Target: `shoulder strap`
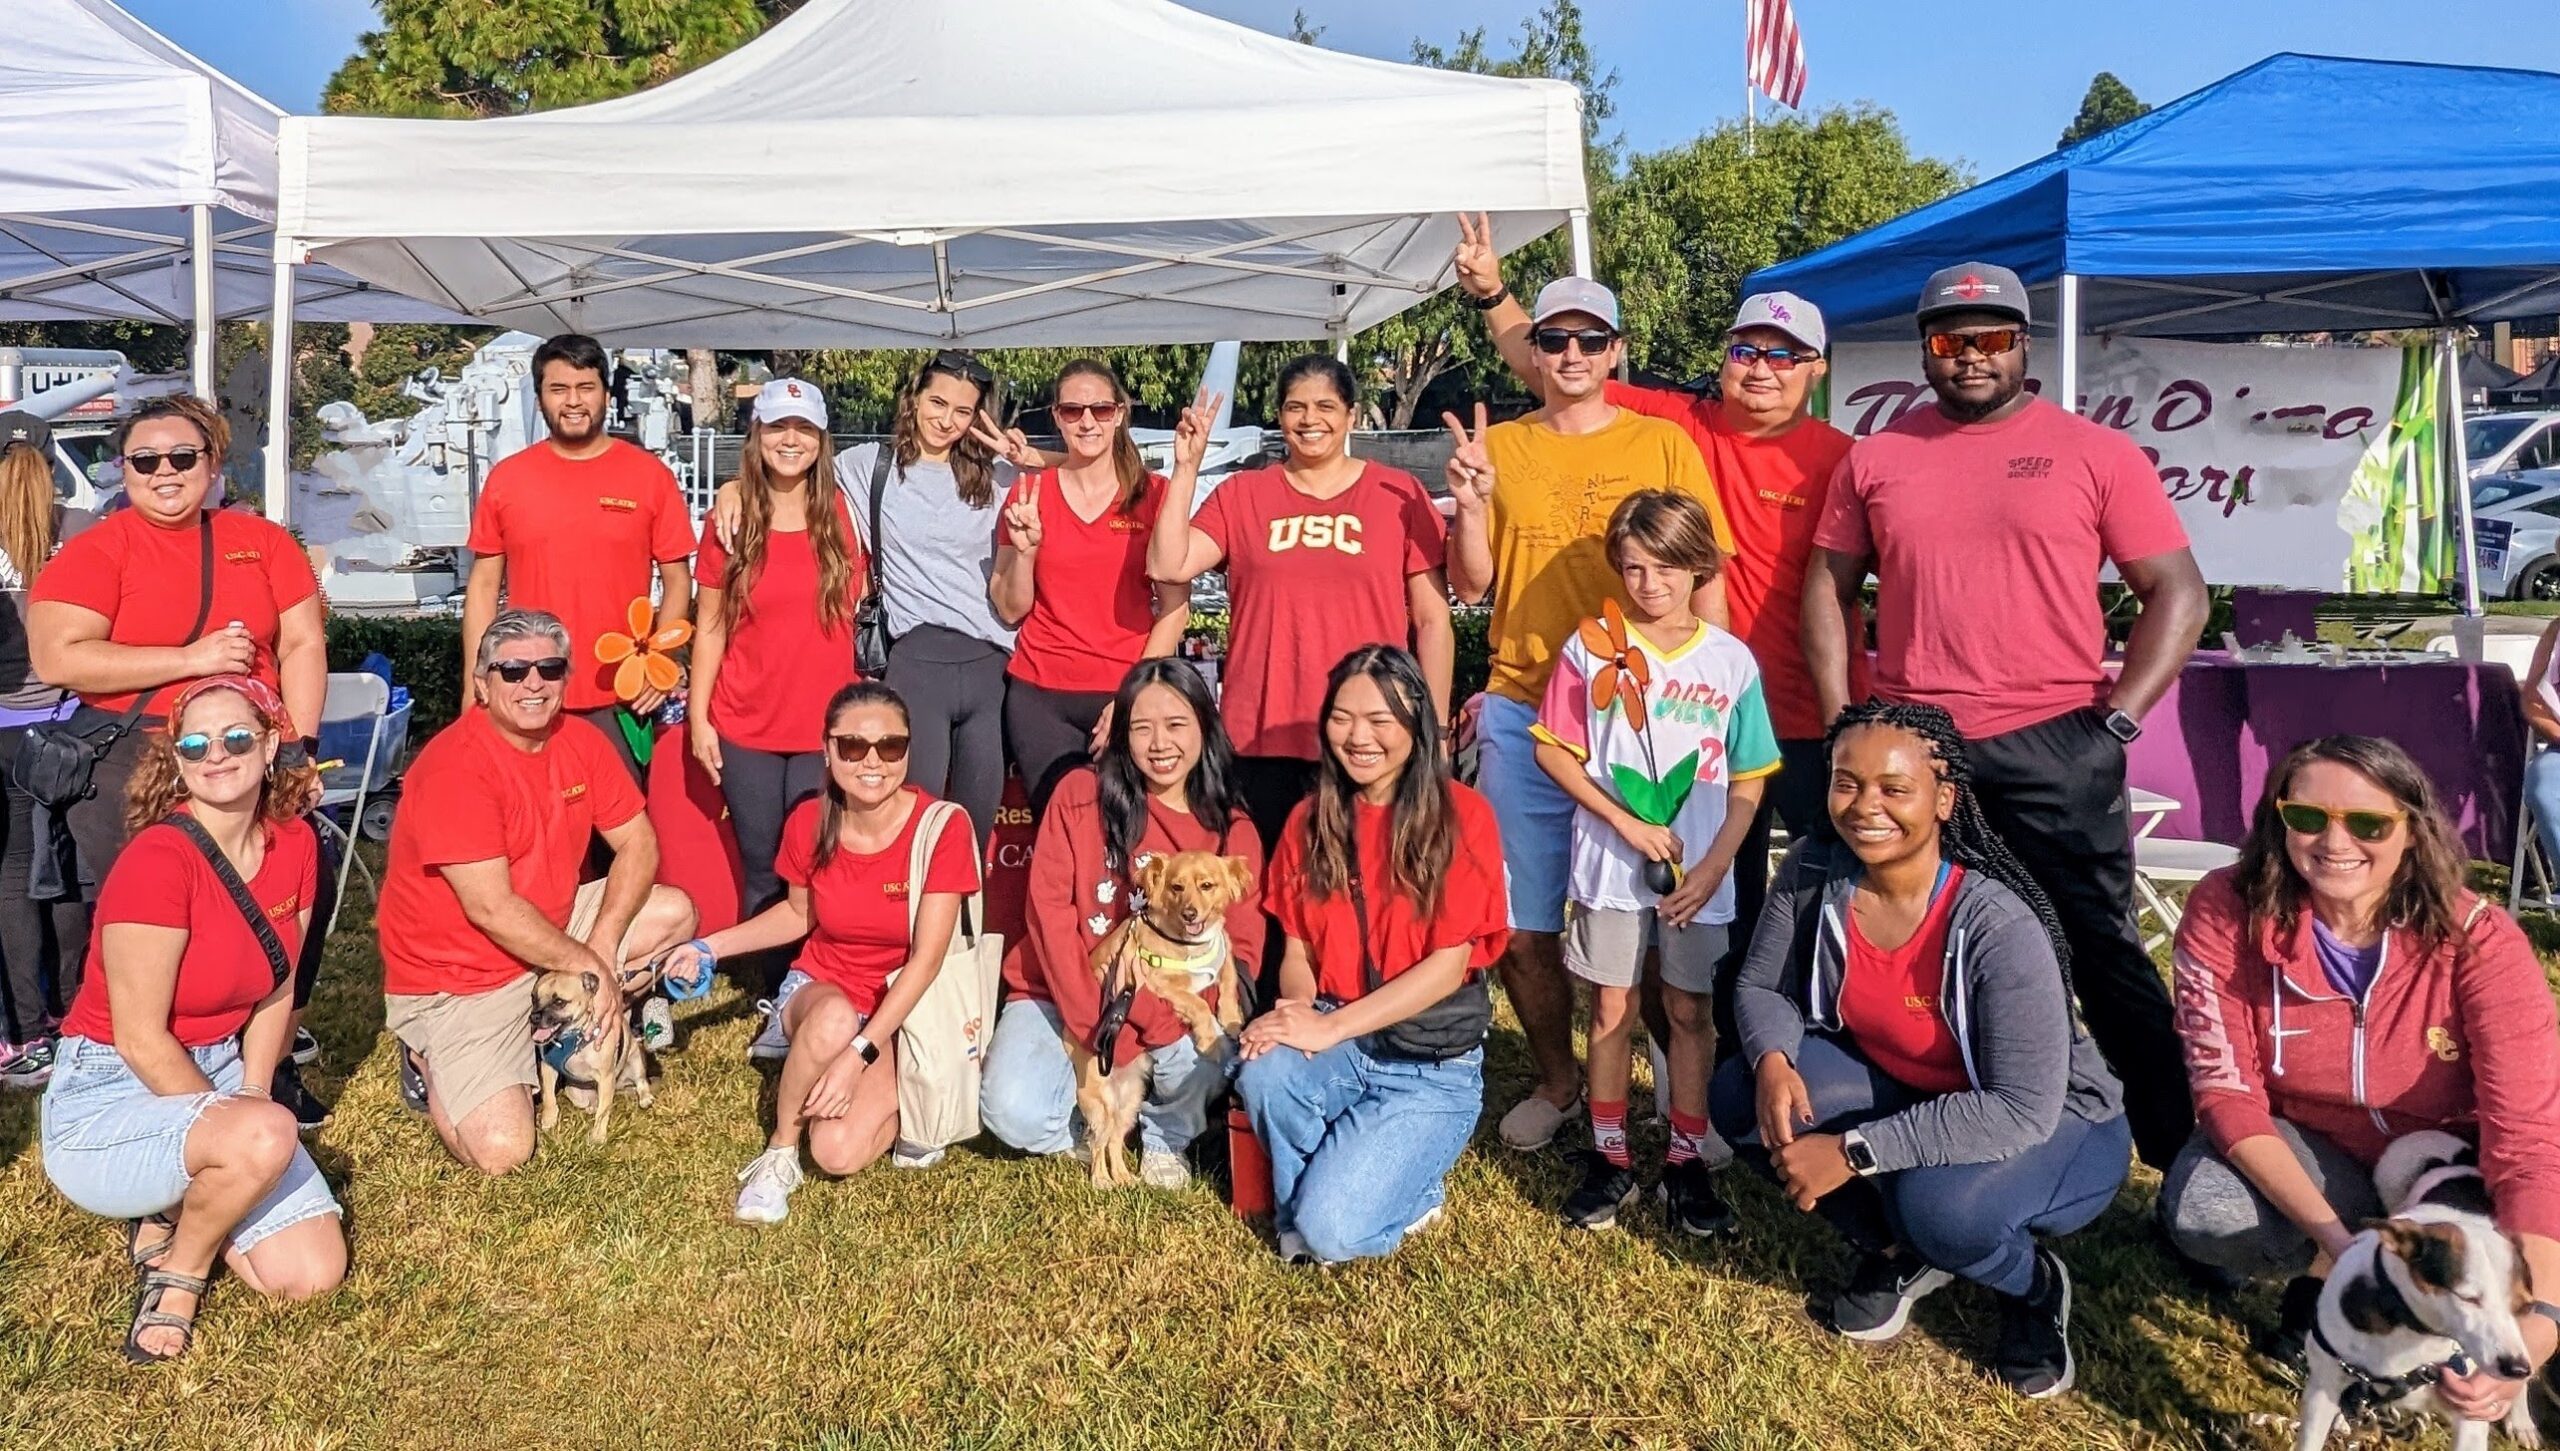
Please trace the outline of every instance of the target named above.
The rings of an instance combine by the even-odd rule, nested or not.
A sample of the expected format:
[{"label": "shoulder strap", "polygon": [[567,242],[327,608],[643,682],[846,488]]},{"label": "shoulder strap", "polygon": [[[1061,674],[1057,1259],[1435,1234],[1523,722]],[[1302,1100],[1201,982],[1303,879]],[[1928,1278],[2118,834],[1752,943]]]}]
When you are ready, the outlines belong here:
[{"label": "shoulder strap", "polygon": [[1371,944],[1371,928],[1360,863],[1358,827],[1355,819],[1347,846],[1346,859],[1347,888],[1353,904],[1358,933],[1364,993],[1375,993],[1383,984],[1383,976],[1376,962]]},{"label": "shoulder strap", "polygon": [[271,991],[282,986],[292,978],[293,965],[276,931],[239,874],[203,826],[190,815],[180,811],[169,820],[186,834],[208,861],[217,878],[250,927],[268,961],[272,976]]},{"label": "shoulder strap", "polygon": [[[908,866],[907,919],[910,938],[912,942],[933,852],[949,820],[959,812],[952,802],[937,800],[924,807],[924,817],[917,825],[912,841]],[[957,931],[960,941],[975,940],[980,894],[974,893],[963,902]]]},{"label": "shoulder strap", "polygon": [[883,543],[881,524],[881,510],[886,479],[894,457],[894,440],[884,438],[877,443],[868,492],[869,545],[866,556],[866,594],[876,600],[881,590],[879,564]]}]

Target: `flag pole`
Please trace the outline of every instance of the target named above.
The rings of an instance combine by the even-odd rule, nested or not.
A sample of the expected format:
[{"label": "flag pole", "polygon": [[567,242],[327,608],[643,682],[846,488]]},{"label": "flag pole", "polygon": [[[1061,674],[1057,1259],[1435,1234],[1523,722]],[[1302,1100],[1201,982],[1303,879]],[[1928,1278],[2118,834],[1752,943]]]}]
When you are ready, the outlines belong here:
[{"label": "flag pole", "polygon": [[1753,36],[1751,11],[1754,0],[1745,0],[1746,145],[1746,157],[1754,153],[1756,122],[1756,93],[1751,74],[1751,49]]}]

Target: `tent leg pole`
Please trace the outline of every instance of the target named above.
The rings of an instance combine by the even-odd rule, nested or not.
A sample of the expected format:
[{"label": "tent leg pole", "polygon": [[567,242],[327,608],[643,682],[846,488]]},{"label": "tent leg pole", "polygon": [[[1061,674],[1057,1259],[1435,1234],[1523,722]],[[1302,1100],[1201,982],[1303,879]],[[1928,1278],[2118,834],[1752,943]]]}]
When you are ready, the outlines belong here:
[{"label": "tent leg pole", "polygon": [[196,396],[209,402],[215,398],[216,332],[215,267],[211,206],[200,203],[190,208],[194,332],[191,353],[191,388]]},{"label": "tent leg pole", "polygon": [[2080,409],[2079,353],[2080,339],[2079,277],[2066,271],[2060,278],[2058,333],[2058,369],[2059,403],[2067,410],[2077,413]]},{"label": "tent leg pole", "polygon": [[1569,213],[1569,231],[1574,275],[1586,277],[1594,277],[1588,209],[1576,208]]},{"label": "tent leg pole", "polygon": [[2459,560],[2464,583],[2463,606],[2465,615],[2478,618],[2483,612],[2480,593],[2475,521],[2468,478],[2467,442],[2464,435],[2460,374],[2455,335],[2449,331],[2439,334],[2438,353],[2444,381],[2441,406],[2447,410],[2438,433],[2444,440],[2447,459],[2447,486],[2456,501],[2459,525]]},{"label": "tent leg pole", "polygon": [[297,269],[280,243],[275,267],[269,343],[269,381],[267,443],[264,458],[264,502],[266,517],[280,525],[290,525],[291,435],[291,393],[295,362],[293,308]]}]

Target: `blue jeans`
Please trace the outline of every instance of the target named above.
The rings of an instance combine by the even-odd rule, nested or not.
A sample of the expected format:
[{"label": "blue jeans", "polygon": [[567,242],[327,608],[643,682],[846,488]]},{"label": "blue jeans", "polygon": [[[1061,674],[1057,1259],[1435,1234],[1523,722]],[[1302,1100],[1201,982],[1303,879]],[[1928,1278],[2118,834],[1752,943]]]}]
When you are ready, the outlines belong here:
[{"label": "blue jeans", "polygon": [[[2008,1158],[1984,1163],[1917,1167],[1853,1180],[1819,1201],[1818,1210],[1854,1247],[1871,1252],[1900,1245],[1936,1267],[2010,1296],[2026,1294],[2034,1278],[2035,1235],[2066,1235],[2087,1225],[2110,1204],[2128,1173],[2131,1137],[2125,1116],[2093,1124],[2066,1112],[2051,1139]],[[1816,1132],[1836,1133],[1889,1115],[1923,1098],[1861,1057],[1845,1039],[1808,1033],[1795,1060],[1811,1103]],[[1766,1171],[1770,1160],[1758,1139],[1755,1071],[1738,1057],[1721,1064],[1711,1085],[1710,1120],[1741,1156]]]},{"label": "blue jeans", "polygon": [[2527,766],[2524,779],[2524,790],[2533,815],[2535,832],[2547,861],[2555,871],[2560,871],[2560,748],[2545,747],[2536,751]]},{"label": "blue jeans", "polygon": [[[1027,1154],[1050,1155],[1067,1152],[1082,1131],[1072,1067],[1064,1044],[1062,1020],[1053,1003],[1027,998],[1008,1002],[1001,1010],[982,1072],[981,1113],[985,1128],[1006,1144]],[[1204,1059],[1187,1036],[1150,1051],[1149,1086],[1139,1117],[1142,1147],[1149,1152],[1181,1153],[1205,1130],[1210,1100],[1226,1085],[1232,1048],[1225,1042]]]},{"label": "blue jeans", "polygon": [[1236,1088],[1270,1161],[1278,1230],[1295,1232],[1317,1259],[1329,1263],[1392,1254],[1415,1221],[1444,1202],[1444,1181],[1474,1132],[1483,1104],[1482,1047],[1447,1061],[1421,1062],[1373,1055],[1366,1039],[1352,1039],[1313,1056],[1282,1046],[1244,1064]]},{"label": "blue jeans", "polygon": [[1494,811],[1504,860],[1509,923],[1515,930],[1561,934],[1571,869],[1574,802],[1535,761],[1536,743],[1530,734],[1537,713],[1531,706],[1488,692],[1481,696],[1476,731],[1478,771],[1477,788]]}]

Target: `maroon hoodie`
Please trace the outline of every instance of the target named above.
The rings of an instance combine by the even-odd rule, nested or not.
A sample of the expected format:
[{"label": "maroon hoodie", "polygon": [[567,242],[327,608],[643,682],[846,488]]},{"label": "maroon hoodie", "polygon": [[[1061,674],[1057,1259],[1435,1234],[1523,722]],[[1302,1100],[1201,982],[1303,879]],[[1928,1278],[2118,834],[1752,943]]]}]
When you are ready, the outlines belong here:
[{"label": "maroon hoodie", "polygon": [[2292,932],[2250,923],[2230,867],[2206,877],[2189,899],[2175,944],[2176,1014],[2200,1124],[2217,1150],[2273,1130],[2277,1117],[2328,1138],[2369,1166],[2394,1137],[2436,1127],[2478,1140],[2480,1164],[2502,1227],[2560,1240],[2560,1016],[2542,966],[2514,920],[2466,891],[2457,906],[2464,938],[2450,947],[2428,951],[2409,932],[2393,930],[2361,1002],[2336,992],[2320,965],[2307,912]]},{"label": "maroon hoodie", "polygon": [[[1103,937],[1126,916],[1129,880],[1104,869],[1105,845],[1097,778],[1091,768],[1079,768],[1062,779],[1053,793],[1035,841],[1029,870],[1023,939],[1007,954],[1003,971],[1006,1000],[1022,996],[1055,1004],[1069,1040],[1089,1042],[1100,1014],[1100,991],[1090,958]],[[1262,856],[1257,832],[1239,803],[1222,843],[1190,813],[1170,810],[1149,799],[1148,821],[1139,843],[1138,855],[1200,849],[1246,858],[1255,873],[1254,889],[1226,912],[1226,927],[1242,975],[1258,971],[1266,926],[1260,903]],[[1167,1005],[1152,994],[1140,993],[1119,1041],[1118,1062],[1129,1062],[1141,1048],[1161,1047],[1188,1031]],[[1216,988],[1202,994],[1215,1007]]]}]

